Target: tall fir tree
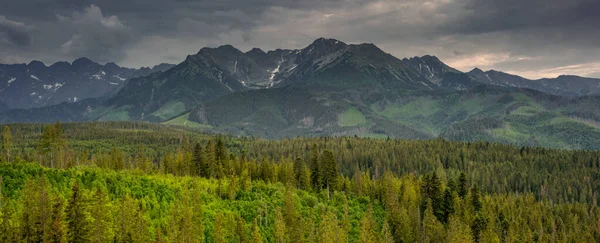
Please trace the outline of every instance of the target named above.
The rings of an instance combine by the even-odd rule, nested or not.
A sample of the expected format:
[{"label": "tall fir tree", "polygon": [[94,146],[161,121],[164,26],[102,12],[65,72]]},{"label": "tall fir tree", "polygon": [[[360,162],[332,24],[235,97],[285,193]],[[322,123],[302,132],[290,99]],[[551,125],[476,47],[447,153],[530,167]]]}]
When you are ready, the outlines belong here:
[{"label": "tall fir tree", "polygon": [[2,137],[2,145],[1,147],[4,160],[8,162],[9,164],[11,161],[11,155],[13,143],[12,142],[12,137],[10,128],[6,125],[5,125],[3,130]]},{"label": "tall fir tree", "polygon": [[77,180],[74,181],[71,191],[71,196],[69,200],[66,212],[67,212],[68,224],[68,238],[69,242],[73,242],[77,243],[82,242],[87,242],[89,239],[89,225],[87,219],[87,206],[84,198],[82,189],[81,189]]},{"label": "tall fir tree", "polygon": [[314,144],[311,149],[310,152],[310,168],[311,182],[315,190],[319,190],[322,188],[321,173],[321,166],[319,163],[319,155],[318,148],[316,144]]}]

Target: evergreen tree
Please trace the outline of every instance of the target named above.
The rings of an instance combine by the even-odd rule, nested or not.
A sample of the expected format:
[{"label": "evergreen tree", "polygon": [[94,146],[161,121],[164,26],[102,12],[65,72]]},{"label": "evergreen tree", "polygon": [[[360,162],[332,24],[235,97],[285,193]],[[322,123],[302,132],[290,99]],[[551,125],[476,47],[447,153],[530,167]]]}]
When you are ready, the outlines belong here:
[{"label": "evergreen tree", "polygon": [[454,216],[450,216],[448,225],[447,242],[450,243],[466,243],[473,242],[472,234],[470,229],[468,225],[462,222],[458,217]]},{"label": "evergreen tree", "polygon": [[471,225],[471,229],[473,236],[474,242],[480,242],[482,232],[484,232],[487,227],[487,220],[481,213],[477,213]]},{"label": "evergreen tree", "polygon": [[424,213],[422,224],[423,224],[423,242],[443,242],[444,234],[444,228],[442,224],[438,221],[434,214],[432,205],[431,200],[428,200],[426,209]]},{"label": "evergreen tree", "polygon": [[336,184],[337,186],[337,181],[338,173],[337,164],[332,152],[326,149],[323,153],[321,162],[322,160],[323,169],[321,175],[321,180],[325,188],[329,188],[331,190],[335,189]]},{"label": "evergreen tree", "polygon": [[466,176],[465,174],[461,172],[459,177],[458,184],[458,193],[459,197],[463,199],[467,196],[468,190],[468,188]]},{"label": "evergreen tree", "polygon": [[224,227],[224,222],[223,216],[221,213],[217,213],[214,220],[213,230],[214,242],[217,243],[225,243],[226,241]]},{"label": "evergreen tree", "polygon": [[83,196],[83,192],[79,186],[79,182],[75,179],[71,191],[71,196],[69,200],[67,208],[68,230],[68,238],[69,242],[86,242],[90,239],[88,239],[89,228],[87,218],[87,208],[85,204],[85,200]]},{"label": "evergreen tree", "polygon": [[9,163],[10,163],[12,144],[12,137],[10,128],[6,125],[5,125],[3,130],[2,137],[2,145],[1,150],[2,148],[2,154],[5,160]]},{"label": "evergreen tree", "polygon": [[474,212],[480,212],[482,205],[480,198],[479,191],[479,189],[477,185],[474,185],[471,191],[471,204],[473,208]]},{"label": "evergreen tree", "polygon": [[208,178],[208,169],[204,163],[203,158],[203,156],[202,147],[200,143],[196,143],[195,147],[194,145],[192,164],[193,163],[196,172],[199,176]]},{"label": "evergreen tree", "polygon": [[44,242],[53,242],[66,243],[68,238],[67,229],[67,218],[65,214],[65,203],[63,198],[57,197],[55,200],[56,202],[53,207],[52,214],[53,220],[52,218],[52,223],[49,230],[44,232]]},{"label": "evergreen tree", "polygon": [[246,225],[246,221],[240,216],[238,215],[236,223],[236,242],[242,243],[246,243],[249,242],[247,229]]},{"label": "evergreen tree", "polygon": [[317,144],[313,145],[311,149],[310,164],[310,170],[311,180],[313,187],[315,190],[319,190],[322,188],[321,173],[321,167],[319,163],[319,155],[317,145],[315,145]]},{"label": "evergreen tree", "polygon": [[296,186],[298,189],[307,190],[309,187],[308,181],[306,181],[307,177],[307,174],[306,165],[302,159],[300,158],[296,158],[294,162],[294,177],[296,182]]},{"label": "evergreen tree", "polygon": [[373,209],[371,205],[370,204],[368,211],[364,213],[364,214],[360,222],[359,242],[364,243],[374,243],[379,242],[380,237],[379,239],[377,232],[377,226],[375,220],[373,216]]},{"label": "evergreen tree", "polygon": [[104,192],[102,188],[98,188],[95,193],[93,197],[93,201],[90,210],[90,215],[93,220],[91,225],[89,242],[105,242],[109,241],[113,239],[114,235],[111,213],[111,205],[109,200],[107,196]]},{"label": "evergreen tree", "polygon": [[444,224],[447,224],[449,219],[450,215],[454,213],[455,209],[454,208],[454,194],[452,190],[451,190],[449,186],[444,192],[442,206],[443,216],[441,220]]},{"label": "evergreen tree", "polygon": [[394,243],[394,239],[389,225],[388,221],[386,220],[383,225],[380,235],[380,242],[383,243]]},{"label": "evergreen tree", "polygon": [[289,241],[287,241],[286,228],[286,223],[281,212],[280,208],[276,208],[275,211],[275,219],[274,242],[277,243],[285,243]]},{"label": "evergreen tree", "polygon": [[256,219],[255,218],[252,228],[252,238],[251,242],[254,243],[263,243],[263,240],[258,223]]}]

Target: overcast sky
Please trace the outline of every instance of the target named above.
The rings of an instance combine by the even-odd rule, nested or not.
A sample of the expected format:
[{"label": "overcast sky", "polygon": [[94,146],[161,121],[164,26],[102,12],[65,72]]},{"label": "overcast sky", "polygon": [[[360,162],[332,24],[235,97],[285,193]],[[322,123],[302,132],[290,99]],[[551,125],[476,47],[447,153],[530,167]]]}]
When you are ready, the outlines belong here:
[{"label": "overcast sky", "polygon": [[600,0],[594,0],[93,0],[0,0],[0,63],[27,63],[34,59],[50,64],[57,61],[69,61],[84,56],[101,63],[112,62],[129,67],[151,66],[164,62],[176,64],[184,60],[186,55],[195,53],[203,47],[231,44],[244,51],[257,47],[267,50],[282,48],[290,49],[303,48],[319,37],[333,38],[349,43],[373,43],[399,58],[433,54],[451,66],[463,71],[468,71],[475,67],[505,71],[530,78],[555,77],[561,74],[569,74],[600,78]]}]

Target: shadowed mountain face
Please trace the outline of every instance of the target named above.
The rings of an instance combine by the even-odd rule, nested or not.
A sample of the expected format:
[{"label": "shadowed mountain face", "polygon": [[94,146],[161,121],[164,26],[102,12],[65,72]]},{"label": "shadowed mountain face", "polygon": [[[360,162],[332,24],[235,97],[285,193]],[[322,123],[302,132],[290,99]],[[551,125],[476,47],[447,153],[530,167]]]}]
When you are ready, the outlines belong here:
[{"label": "shadowed mountain face", "polygon": [[0,65],[0,101],[4,102],[11,109],[21,109],[54,105],[64,102],[76,102],[88,98],[97,98],[113,94],[121,88],[129,78],[149,75],[154,72],[165,70],[173,66],[169,64],[159,65],[153,68],[132,69],[120,67],[113,63],[101,65],[86,58],[81,58],[76,60],[71,64],[67,62],[58,62],[48,67],[43,62],[33,61],[28,64]]},{"label": "shadowed mountain face", "polygon": [[152,121],[161,121],[192,108],[200,104],[235,92],[262,89],[270,89],[291,86],[311,90],[340,91],[361,88],[388,90],[460,90],[478,86],[469,76],[447,66],[435,57],[427,56],[401,60],[384,52],[372,44],[349,45],[337,40],[320,38],[305,48],[298,50],[277,50],[265,52],[256,48],[245,53],[227,44],[216,48],[203,48],[197,54],[188,56],[185,61],[166,72],[131,80],[118,94],[111,98],[108,104],[111,108],[127,112],[127,119],[136,119]]},{"label": "shadowed mountain face", "polygon": [[468,73],[469,76],[481,83],[505,87],[529,88],[551,94],[563,96],[577,96],[596,95],[600,94],[600,79],[577,77],[579,76],[565,75],[554,78],[547,78],[536,80],[531,80],[518,76],[492,70],[485,72],[476,68]]},{"label": "shadowed mountain face", "polygon": [[[600,100],[595,96],[584,96],[599,94],[599,80],[568,76],[562,76],[555,79],[531,80],[495,71],[482,72],[478,68],[466,74],[448,66],[434,56],[427,56],[399,59],[370,44],[350,45],[337,40],[320,38],[304,49],[264,51],[256,48],[245,53],[229,45],[212,48],[204,48],[181,63],[163,72],[157,72],[128,80],[116,94],[77,102],[34,109],[12,110],[1,113],[0,122],[37,122],[107,120],[139,120],[194,127],[215,132],[273,138],[326,135],[415,138],[428,138],[443,137],[462,141],[482,140],[565,148],[600,149]],[[99,67],[109,76],[114,74],[105,67],[109,64]],[[70,66],[91,67],[77,63]]]}]

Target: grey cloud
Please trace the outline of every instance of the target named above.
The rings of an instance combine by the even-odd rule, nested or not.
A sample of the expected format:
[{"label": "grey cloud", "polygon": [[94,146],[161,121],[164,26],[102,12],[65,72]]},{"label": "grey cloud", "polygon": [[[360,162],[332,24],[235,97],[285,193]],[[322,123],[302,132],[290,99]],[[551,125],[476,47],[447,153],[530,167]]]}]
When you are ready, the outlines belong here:
[{"label": "grey cloud", "polygon": [[31,38],[27,32],[27,27],[23,23],[15,21],[11,21],[4,16],[0,15],[0,40],[4,34],[6,41],[19,47],[23,47],[31,45]]},{"label": "grey cloud", "polygon": [[[318,37],[333,37],[349,43],[372,42],[400,58],[428,54],[435,55],[464,71],[476,67],[522,71],[543,70],[576,64],[600,62],[600,48],[596,42],[600,37],[600,2],[596,0],[341,0],[223,0],[216,1],[200,0],[24,0],[18,1],[0,0],[0,14],[11,20],[32,27],[28,31],[10,32],[11,43],[26,43],[19,52],[2,47],[0,34],[0,54],[15,60],[40,59],[55,61],[85,56],[98,61],[111,61],[130,66],[146,66],[162,62],[177,62],[183,60],[187,54],[194,53],[204,46],[231,44],[243,50],[258,47],[265,49],[304,47]],[[8,33],[0,18],[0,32]]]}]

